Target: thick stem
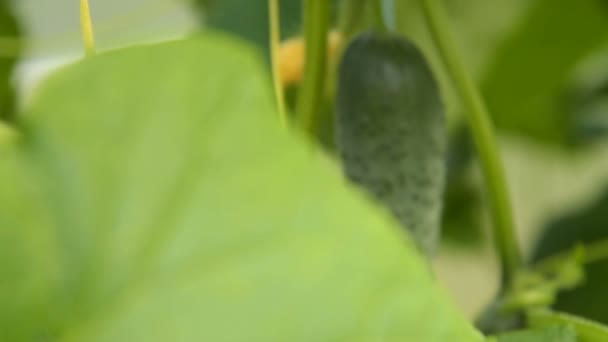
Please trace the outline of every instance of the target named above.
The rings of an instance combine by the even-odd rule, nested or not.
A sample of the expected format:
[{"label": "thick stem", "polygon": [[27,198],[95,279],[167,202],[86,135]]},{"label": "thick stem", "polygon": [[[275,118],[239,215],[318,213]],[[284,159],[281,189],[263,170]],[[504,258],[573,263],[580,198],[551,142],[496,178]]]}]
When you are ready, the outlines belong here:
[{"label": "thick stem", "polygon": [[280,78],[279,54],[280,36],[280,23],[279,0],[269,0],[268,2],[270,26],[270,46],[273,82],[277,107],[280,122],[283,126],[287,126],[286,110],[284,93]]},{"label": "thick stem", "polygon": [[521,258],[515,232],[511,205],[502,163],[499,154],[499,150],[488,111],[478,91],[467,73],[454,45],[447,23],[447,18],[438,0],[421,0],[425,16],[436,46],[455,88],[463,102],[480,162],[490,203],[494,239],[502,270],[502,280],[503,290],[512,284],[515,274],[522,266]]},{"label": "thick stem", "polygon": [[315,121],[317,115],[321,109],[323,99],[325,79],[327,65],[327,34],[329,26],[329,7],[330,1],[326,0],[304,0],[304,22],[306,49],[304,77],[300,88],[296,107],[296,111],[299,125],[306,131],[313,133],[316,125]]},{"label": "thick stem", "polygon": [[83,43],[84,48],[86,56],[91,56],[95,54],[95,46],[93,30],[89,4],[89,0],[80,0],[80,20]]}]

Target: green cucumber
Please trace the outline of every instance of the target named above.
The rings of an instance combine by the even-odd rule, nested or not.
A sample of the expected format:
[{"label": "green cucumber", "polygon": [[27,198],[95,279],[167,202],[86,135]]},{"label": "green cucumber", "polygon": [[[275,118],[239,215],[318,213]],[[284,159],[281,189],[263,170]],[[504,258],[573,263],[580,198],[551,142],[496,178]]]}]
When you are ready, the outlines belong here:
[{"label": "green cucumber", "polygon": [[440,218],[445,180],[446,133],[444,111],[437,83],[423,55],[416,46],[404,38],[393,35],[368,32],[358,36],[348,46],[339,65],[336,105],[337,119],[337,145],[346,177],[364,188],[377,200],[385,205],[411,234],[419,248],[428,255],[434,250],[440,229]]}]

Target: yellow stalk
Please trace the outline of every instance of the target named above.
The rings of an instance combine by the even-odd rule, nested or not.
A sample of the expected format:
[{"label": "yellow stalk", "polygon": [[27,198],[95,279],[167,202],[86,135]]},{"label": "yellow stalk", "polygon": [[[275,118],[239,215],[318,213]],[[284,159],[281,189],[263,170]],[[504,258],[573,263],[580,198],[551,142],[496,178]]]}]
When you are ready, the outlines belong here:
[{"label": "yellow stalk", "polygon": [[80,0],[80,16],[81,30],[84,48],[86,56],[91,56],[95,54],[95,46],[93,30],[89,4],[89,0]]},{"label": "yellow stalk", "polygon": [[280,38],[280,23],[279,0],[268,0],[270,27],[270,41],[272,72],[274,89],[277,107],[279,114],[279,118],[283,126],[287,126],[287,122],[284,93],[283,87],[281,83],[279,56]]}]

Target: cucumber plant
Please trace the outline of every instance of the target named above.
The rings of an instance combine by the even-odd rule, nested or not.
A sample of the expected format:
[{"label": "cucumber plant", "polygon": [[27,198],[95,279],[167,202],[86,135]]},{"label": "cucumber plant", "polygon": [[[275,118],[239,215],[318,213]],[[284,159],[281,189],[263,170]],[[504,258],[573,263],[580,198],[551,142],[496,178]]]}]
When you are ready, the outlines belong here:
[{"label": "cucumber plant", "polygon": [[[452,26],[440,0],[295,0],[199,0],[197,10],[207,9],[210,26],[237,34],[250,28],[223,22],[239,9],[237,19],[265,24],[243,35],[250,43],[211,31],[177,41],[105,51],[96,44],[89,0],[79,1],[84,59],[52,74],[18,114],[0,118],[0,341],[155,341],[178,340],[240,341],[607,341],[608,328],[590,319],[554,310],[562,291],[576,288],[585,278],[585,264],[607,259],[603,241],[563,251],[528,265],[522,255],[502,160],[490,111],[462,59],[452,36]],[[453,104],[448,95],[458,98],[468,128],[459,131],[470,138],[479,164],[499,269],[497,295],[475,322],[457,311],[441,288],[441,276],[434,276],[433,252],[439,235],[451,139],[446,114]],[[603,20],[597,0],[569,2],[538,0],[532,9],[536,21],[544,6],[566,8],[576,17],[594,13],[594,19],[581,32],[594,32]],[[282,41],[285,23],[302,22],[301,34]],[[405,31],[403,22],[418,19],[427,34]],[[15,14],[0,0],[0,10],[15,23]],[[596,40],[580,42],[587,48],[601,45]],[[297,18],[280,16],[290,6]],[[548,16],[552,28],[560,11]],[[560,93],[539,88],[535,94]],[[584,53],[568,54],[568,63]],[[18,53],[10,53],[11,69]],[[546,66],[552,71],[565,61]],[[527,26],[523,32],[543,32]],[[259,59],[269,57],[270,68]],[[490,79],[502,79],[502,71]]]}]

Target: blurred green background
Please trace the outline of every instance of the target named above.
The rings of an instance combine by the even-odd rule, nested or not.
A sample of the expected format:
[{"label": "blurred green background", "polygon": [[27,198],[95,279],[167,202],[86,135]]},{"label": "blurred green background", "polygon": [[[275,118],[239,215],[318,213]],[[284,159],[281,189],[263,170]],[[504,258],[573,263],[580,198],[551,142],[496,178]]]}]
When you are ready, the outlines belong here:
[{"label": "blurred green background", "polygon": [[[473,0],[456,2],[445,0],[466,65],[477,80],[486,98],[500,133],[500,141],[515,208],[518,236],[528,258],[537,259],[568,249],[578,242],[588,243],[608,238],[608,80],[608,2],[600,0]],[[490,301],[496,288],[496,267],[484,215],[484,199],[479,187],[479,174],[461,118],[459,102],[449,87],[432,49],[415,1],[396,1],[395,19],[398,30],[418,43],[429,57],[438,73],[449,110],[452,136],[450,160],[450,184],[447,190],[444,224],[445,240],[436,262],[438,273],[465,312],[473,317]],[[267,46],[265,0],[202,0],[198,2],[179,0],[91,0],[98,49],[105,50],[132,44],[174,39],[208,27],[226,31],[250,41],[264,52]],[[12,78],[24,106],[37,81],[50,70],[81,55],[78,8],[72,0],[0,0],[5,12],[12,6],[23,30],[18,42],[24,42],[16,71],[0,70],[2,79]],[[593,302],[593,296],[608,288],[608,275],[601,274],[608,266],[608,261],[604,259],[589,263],[587,281],[582,288],[562,294],[557,303],[558,308],[608,323],[608,309]],[[300,28],[300,1],[283,0],[282,22],[285,36],[296,35]],[[18,55],[18,46],[4,38],[2,59]],[[2,27],[1,37],[15,36],[9,28]]]}]

